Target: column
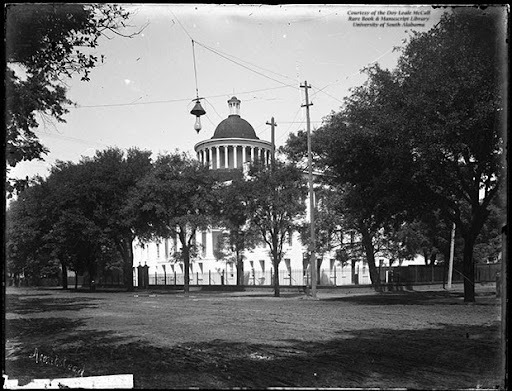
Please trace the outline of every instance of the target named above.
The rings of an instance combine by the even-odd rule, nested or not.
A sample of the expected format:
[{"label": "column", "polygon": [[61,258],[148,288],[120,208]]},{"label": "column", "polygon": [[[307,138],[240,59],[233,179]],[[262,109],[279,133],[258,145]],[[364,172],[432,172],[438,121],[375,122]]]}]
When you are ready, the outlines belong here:
[{"label": "column", "polygon": [[213,148],[217,149],[216,150],[216,169],[219,169],[220,167],[220,148],[217,146]]},{"label": "column", "polygon": [[224,168],[229,168],[228,161],[228,150],[229,150],[227,145],[225,145],[224,148],[225,155],[224,158],[224,164],[225,162]]},{"label": "column", "polygon": [[237,163],[238,147],[239,146],[235,145],[233,147],[233,168],[237,169]]},{"label": "column", "polygon": [[246,162],[246,147],[244,144],[242,147],[242,167]]},{"label": "column", "polygon": [[205,156],[205,161],[207,164],[209,166],[207,167],[211,169],[211,157],[210,148],[205,148],[206,158]]},{"label": "column", "polygon": [[252,164],[254,161],[254,147],[250,147],[250,160]]}]

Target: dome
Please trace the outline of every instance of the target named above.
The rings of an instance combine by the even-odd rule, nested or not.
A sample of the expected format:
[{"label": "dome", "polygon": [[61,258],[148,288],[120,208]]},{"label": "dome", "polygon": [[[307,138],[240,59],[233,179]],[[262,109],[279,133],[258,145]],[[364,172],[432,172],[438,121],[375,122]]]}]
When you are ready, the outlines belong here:
[{"label": "dome", "polygon": [[259,138],[257,137],[254,129],[250,123],[243,119],[238,115],[233,115],[227,116],[229,117],[220,122],[215,131],[212,139],[227,138],[235,138],[254,139],[259,140]]}]

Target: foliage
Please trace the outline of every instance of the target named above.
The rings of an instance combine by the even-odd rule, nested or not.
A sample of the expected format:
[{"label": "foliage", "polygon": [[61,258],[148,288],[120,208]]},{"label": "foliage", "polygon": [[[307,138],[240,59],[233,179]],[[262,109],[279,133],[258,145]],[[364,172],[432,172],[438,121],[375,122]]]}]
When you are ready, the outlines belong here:
[{"label": "foliage", "polygon": [[60,161],[56,163],[47,179],[38,184],[30,186],[21,193],[19,199],[14,201],[9,211],[13,218],[8,237],[12,243],[9,258],[19,264],[32,263],[38,272],[53,259],[58,259],[64,267],[68,267],[80,274],[86,271],[94,280],[97,270],[123,267],[125,283],[129,290],[133,286],[132,267],[133,263],[132,244],[137,234],[145,229],[145,222],[137,209],[132,209],[131,199],[136,184],[151,168],[150,152],[131,149],[125,153],[116,147],[97,152],[93,158],[84,158],[78,163]]},{"label": "foliage", "polygon": [[[435,27],[424,33],[414,33],[404,45],[396,70],[390,71],[373,64],[365,69],[368,79],[365,84],[352,90],[341,111],[327,116],[323,126],[312,134],[312,146],[315,165],[324,171],[326,182],[339,192],[342,203],[343,222],[361,235],[361,243],[365,249],[373,284],[379,283],[374,264],[376,245],[383,240],[398,257],[423,247],[434,251],[446,245],[437,243],[439,235],[433,233],[438,224],[450,227],[443,232],[449,232],[453,221],[464,242],[465,301],[474,301],[474,285],[473,248],[491,210],[491,201],[496,195],[503,177],[503,72],[504,22],[502,9],[490,9],[483,12],[473,9],[462,9],[444,15]],[[305,154],[305,135],[300,133],[289,139],[285,151],[294,161],[302,162]],[[434,221],[425,220],[428,213],[438,213]],[[411,223],[422,230],[422,236],[412,237],[416,232]],[[449,235],[442,234],[444,243]]]},{"label": "foliage", "polygon": [[216,192],[220,206],[216,210],[216,216],[217,224],[227,230],[218,237],[218,243],[214,243],[215,248],[214,253],[217,259],[222,259],[233,262],[236,266],[237,270],[237,285],[244,285],[244,272],[243,267],[244,251],[255,247],[256,244],[261,241],[255,228],[250,222],[250,218],[248,206],[251,190],[240,171],[239,175],[234,175],[232,180],[217,184]]},{"label": "foliage", "polygon": [[40,178],[36,184],[21,193],[18,199],[12,202],[6,212],[6,230],[5,234],[6,244],[6,268],[9,273],[19,276],[23,274],[25,278],[32,283],[36,283],[42,277],[42,270],[46,265],[49,260],[49,254],[45,246],[44,235],[48,228],[48,223],[45,218],[45,212],[46,206],[45,201],[48,195],[48,190]]},{"label": "foliage", "polygon": [[437,26],[428,32],[414,34],[403,51],[398,66],[401,86],[404,96],[401,116],[407,119],[407,127],[402,126],[402,134],[412,147],[412,155],[417,164],[416,181],[424,184],[423,189],[431,197],[446,216],[455,223],[464,240],[465,301],[474,301],[474,268],[473,249],[478,236],[490,214],[490,203],[498,192],[503,176],[503,139],[502,135],[503,119],[503,79],[505,70],[503,66],[504,22],[502,11],[498,8],[491,8],[484,12],[468,9],[455,10],[451,15],[445,14]]},{"label": "foliage", "polygon": [[[99,61],[103,61],[103,55],[99,57],[94,50],[99,45],[101,36],[109,38],[110,33],[130,37],[137,34],[123,35],[120,31],[125,27],[129,14],[118,5],[110,4],[68,4],[10,4],[6,6],[5,36],[6,40],[5,53],[7,65],[5,82],[6,94],[6,159],[8,169],[16,166],[19,162],[37,159],[42,160],[48,149],[42,145],[34,131],[39,125],[38,114],[44,122],[53,120],[65,122],[64,116],[68,111],[66,106],[72,103],[67,97],[66,79],[78,74],[83,81],[87,81],[91,71]],[[10,180],[6,183],[8,194],[18,191],[28,184],[28,178],[24,180]]]},{"label": "foliage", "polygon": [[274,296],[279,296],[278,268],[283,255],[283,248],[287,235],[297,229],[300,223],[299,219],[303,217],[306,209],[305,200],[307,192],[302,172],[293,165],[276,161],[275,167],[253,165],[250,170],[248,184],[251,196],[247,205],[250,221],[257,229],[261,238],[269,247],[274,269]]},{"label": "foliage", "polygon": [[148,240],[156,238],[169,238],[177,235],[181,244],[181,255],[184,263],[185,285],[185,293],[189,293],[189,279],[191,255],[197,231],[211,226],[213,213],[217,201],[214,192],[215,181],[209,172],[208,168],[185,154],[176,152],[176,153],[159,155],[152,170],[138,185],[137,194],[134,198],[134,208],[138,208],[150,226],[147,231],[138,236],[143,240]]}]

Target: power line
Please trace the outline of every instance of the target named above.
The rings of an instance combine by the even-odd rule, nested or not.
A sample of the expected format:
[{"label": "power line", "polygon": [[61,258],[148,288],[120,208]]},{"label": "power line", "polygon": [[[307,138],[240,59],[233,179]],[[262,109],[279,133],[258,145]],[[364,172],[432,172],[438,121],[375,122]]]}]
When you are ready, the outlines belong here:
[{"label": "power line", "polygon": [[198,42],[195,43],[197,43],[201,46],[215,54],[248,70],[259,75],[276,82],[288,87],[290,87],[295,89],[298,88],[294,85],[285,83],[281,81],[266,75],[253,69],[249,68],[249,67],[226,56],[217,51],[202,44]]},{"label": "power line", "polygon": [[[78,104],[72,105],[76,108],[90,108],[111,107],[134,106],[140,105],[157,104],[169,103],[180,102],[189,102],[195,99],[191,98],[179,98],[181,99],[176,99],[162,100],[142,102],[122,103],[105,104],[93,105],[82,105]],[[284,88],[288,86],[279,86],[275,87],[245,91],[240,91],[236,93],[240,95],[266,91]],[[203,98],[205,99],[210,98],[226,97],[231,94],[223,93],[225,94],[212,95]]]},{"label": "power line", "polygon": [[276,75],[292,81],[295,82],[295,79],[292,78],[288,76],[259,66],[239,58],[235,56],[221,51],[208,46],[199,42],[196,42],[201,46],[202,46],[206,49],[211,51],[218,55],[222,55],[231,57],[236,59],[241,62],[243,62],[247,64],[249,64],[254,67]]}]

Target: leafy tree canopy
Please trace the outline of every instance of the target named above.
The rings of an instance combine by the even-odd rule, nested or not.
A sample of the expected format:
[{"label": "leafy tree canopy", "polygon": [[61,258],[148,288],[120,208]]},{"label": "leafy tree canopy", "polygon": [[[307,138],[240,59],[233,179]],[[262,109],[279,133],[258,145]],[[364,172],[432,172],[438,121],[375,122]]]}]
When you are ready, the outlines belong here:
[{"label": "leafy tree canopy", "polygon": [[[8,169],[16,166],[19,162],[42,158],[49,150],[42,145],[34,131],[41,120],[65,122],[64,115],[68,112],[67,105],[72,103],[67,97],[65,79],[78,74],[84,82],[89,80],[90,72],[103,57],[98,55],[95,50],[99,45],[101,36],[109,38],[113,35],[132,37],[138,33],[125,35],[121,32],[126,26],[129,14],[118,5],[110,4],[68,4],[8,4],[5,9],[5,53],[7,65],[5,85],[6,89],[6,161]],[[27,180],[8,180],[7,189],[9,194],[21,189],[27,184]]]}]

